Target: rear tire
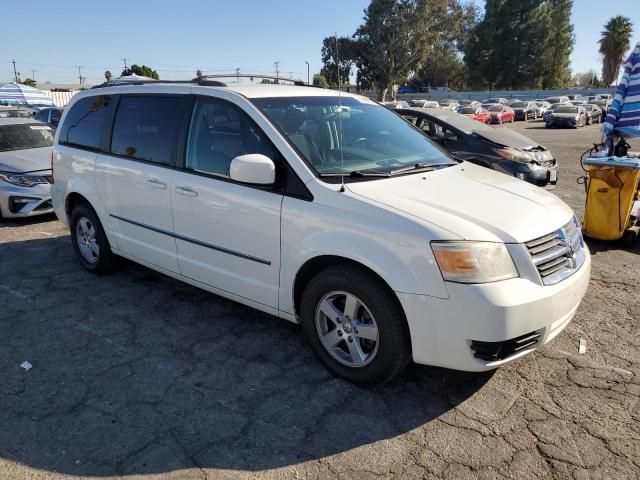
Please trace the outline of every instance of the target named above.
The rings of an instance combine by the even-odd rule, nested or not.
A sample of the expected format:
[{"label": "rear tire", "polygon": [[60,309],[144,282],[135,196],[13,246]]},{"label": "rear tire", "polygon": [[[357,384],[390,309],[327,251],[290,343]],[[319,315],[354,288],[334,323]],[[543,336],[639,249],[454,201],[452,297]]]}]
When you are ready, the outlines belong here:
[{"label": "rear tire", "polygon": [[91,273],[100,274],[107,273],[115,269],[119,260],[112,252],[107,238],[103,228],[97,216],[91,207],[85,203],[80,203],[73,210],[70,217],[70,225],[72,245],[77,258],[83,267]]},{"label": "rear tire", "polygon": [[357,384],[368,385],[386,383],[399,374],[411,360],[411,342],[404,314],[392,290],[378,278],[366,270],[349,265],[337,265],[323,270],[312,279],[303,292],[300,310],[303,334],[312,349],[321,362],[333,375]]}]

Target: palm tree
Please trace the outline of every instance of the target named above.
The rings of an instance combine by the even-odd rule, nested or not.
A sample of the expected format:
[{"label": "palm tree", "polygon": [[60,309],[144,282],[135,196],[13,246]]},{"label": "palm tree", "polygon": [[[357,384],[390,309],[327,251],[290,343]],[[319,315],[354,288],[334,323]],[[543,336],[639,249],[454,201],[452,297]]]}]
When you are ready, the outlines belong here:
[{"label": "palm tree", "polygon": [[605,26],[605,30],[601,33],[600,46],[599,51],[603,57],[603,68],[602,72],[603,82],[608,86],[612,84],[618,77],[621,65],[624,59],[624,55],[630,47],[630,39],[632,34],[633,26],[630,18],[622,16],[614,16]]}]

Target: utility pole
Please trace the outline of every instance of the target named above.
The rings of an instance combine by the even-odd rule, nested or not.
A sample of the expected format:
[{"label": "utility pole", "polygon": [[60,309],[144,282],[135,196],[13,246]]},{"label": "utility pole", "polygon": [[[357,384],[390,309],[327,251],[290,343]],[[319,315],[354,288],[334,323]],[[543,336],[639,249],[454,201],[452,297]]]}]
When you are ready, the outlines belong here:
[{"label": "utility pole", "polygon": [[123,62],[124,66],[124,70],[127,70],[127,62],[128,58],[121,58],[121,59]]},{"label": "utility pole", "polygon": [[308,61],[305,61],[305,63],[307,66],[307,85],[310,85],[310,65]]},{"label": "utility pole", "polygon": [[275,61],[274,63],[276,78],[276,83],[279,83],[279,64],[282,62],[278,61]]},{"label": "utility pole", "polygon": [[240,71],[240,68],[236,68],[235,70],[236,74],[236,77],[237,83],[240,83],[240,79],[239,75]]},{"label": "utility pole", "polygon": [[82,66],[78,66],[78,72],[79,84],[81,87],[83,83],[83,79],[81,70]]},{"label": "utility pole", "polygon": [[16,72],[16,63],[15,59],[12,60],[14,73],[15,82],[17,83],[19,82],[17,70]]},{"label": "utility pole", "polygon": [[38,70],[31,70],[32,75],[31,77],[35,82],[36,80],[36,73],[38,73]]}]

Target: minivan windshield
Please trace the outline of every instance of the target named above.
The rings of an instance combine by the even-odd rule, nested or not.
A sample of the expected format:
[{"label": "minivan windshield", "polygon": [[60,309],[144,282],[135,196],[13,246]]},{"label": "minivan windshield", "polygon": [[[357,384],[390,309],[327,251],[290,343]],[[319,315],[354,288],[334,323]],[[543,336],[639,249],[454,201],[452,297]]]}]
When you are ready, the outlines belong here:
[{"label": "minivan windshield", "polygon": [[426,165],[437,167],[453,165],[455,161],[425,135],[395,113],[366,98],[329,96],[259,98],[251,100],[285,135],[289,141],[303,157],[319,174],[329,176],[343,173],[352,177],[394,174],[409,167]]},{"label": "minivan windshield", "polygon": [[53,130],[48,126],[41,124],[15,124],[11,125],[4,125],[0,126],[0,152],[37,148],[52,146],[54,135]]}]

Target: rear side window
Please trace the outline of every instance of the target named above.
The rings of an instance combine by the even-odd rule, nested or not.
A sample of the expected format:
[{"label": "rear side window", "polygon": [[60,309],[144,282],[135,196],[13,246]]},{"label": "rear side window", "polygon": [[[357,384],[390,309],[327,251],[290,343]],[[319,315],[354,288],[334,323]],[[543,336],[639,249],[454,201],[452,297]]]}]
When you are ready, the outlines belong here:
[{"label": "rear side window", "polygon": [[102,130],[104,122],[107,117],[111,100],[110,96],[101,95],[83,98],[74,104],[67,115],[59,136],[59,143],[88,148],[93,149],[99,149],[101,141]]},{"label": "rear side window", "polygon": [[111,153],[146,161],[168,165],[175,165],[176,145],[184,119],[187,102],[186,97],[150,96],[122,96],[119,103],[114,122],[111,145]]}]

